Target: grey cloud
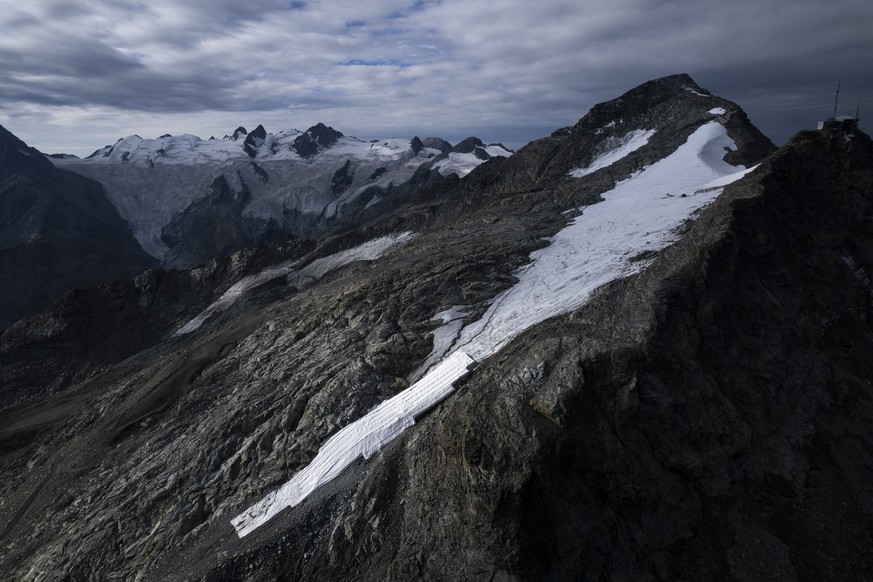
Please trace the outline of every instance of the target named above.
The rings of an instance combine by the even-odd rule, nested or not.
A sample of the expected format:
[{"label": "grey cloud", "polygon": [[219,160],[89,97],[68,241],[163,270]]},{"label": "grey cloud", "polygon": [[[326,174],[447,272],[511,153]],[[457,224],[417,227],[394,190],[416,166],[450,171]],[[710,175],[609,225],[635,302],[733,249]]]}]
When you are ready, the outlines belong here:
[{"label": "grey cloud", "polygon": [[[59,124],[92,119],[93,113],[146,112],[177,123],[179,112],[198,123],[221,119],[217,133],[251,116],[302,125],[330,121],[345,132],[375,136],[432,132],[459,139],[475,132],[485,139],[521,143],[577,121],[594,103],[612,98],[649,78],[688,71],[703,87],[738,102],[762,129],[778,142],[827,113],[827,101],[837,80],[843,80],[847,105],[863,95],[873,101],[873,9],[868,0],[837,0],[828,4],[774,0],[700,1],[543,0],[535,3],[518,0],[449,0],[417,3],[412,0],[315,1],[293,6],[285,0],[243,4],[239,0],[39,2],[39,8],[15,9],[12,0],[0,0],[0,26],[18,32],[0,39],[0,113],[40,108]],[[51,117],[58,107],[65,107],[63,116]],[[175,134],[184,128],[165,127]]]}]

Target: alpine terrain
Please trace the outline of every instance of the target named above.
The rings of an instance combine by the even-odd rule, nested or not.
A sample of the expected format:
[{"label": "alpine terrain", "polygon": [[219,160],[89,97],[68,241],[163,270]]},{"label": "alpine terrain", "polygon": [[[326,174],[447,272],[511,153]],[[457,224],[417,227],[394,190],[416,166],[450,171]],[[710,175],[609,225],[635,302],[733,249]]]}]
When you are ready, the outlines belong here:
[{"label": "alpine terrain", "polygon": [[167,267],[185,268],[251,246],[278,242],[291,238],[313,238],[354,226],[397,208],[417,189],[439,181],[451,173],[462,176],[492,156],[509,156],[511,152],[499,144],[486,145],[473,136],[453,147],[440,138],[387,139],[364,142],[319,123],[306,131],[288,130],[273,134],[260,125],[249,133],[242,126],[222,139],[203,140],[194,135],[165,136],[152,140],[131,136],[98,150],[83,160],[70,155],[51,158],[55,164],[101,182],[123,218],[128,221],[142,248]]},{"label": "alpine terrain", "polygon": [[[873,142],[855,124],[798,133],[778,151],[736,104],[708,93],[685,74],[652,80],[592,109],[575,124],[513,152],[471,138],[453,147],[439,139],[360,142],[320,125],[303,132],[238,131],[222,140],[127,138],[85,160],[53,158],[59,176],[102,193],[122,220],[113,232],[138,242],[125,266],[138,266],[136,248],[163,265],[110,283],[69,291],[47,309],[9,325],[0,337],[0,570],[7,579],[180,580],[864,580],[873,576]],[[2,190],[3,221],[14,206]],[[15,145],[36,163],[46,162],[34,151]]]}]

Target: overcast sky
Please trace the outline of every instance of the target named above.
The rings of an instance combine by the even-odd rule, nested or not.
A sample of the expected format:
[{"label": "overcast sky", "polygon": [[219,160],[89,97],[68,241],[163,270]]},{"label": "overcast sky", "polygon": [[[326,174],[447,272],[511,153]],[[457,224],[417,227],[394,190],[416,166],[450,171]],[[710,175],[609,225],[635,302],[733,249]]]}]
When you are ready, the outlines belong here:
[{"label": "overcast sky", "polygon": [[0,123],[40,151],[85,154],[133,133],[150,139],[164,133],[222,137],[240,124],[250,129],[262,122],[268,131],[308,127],[320,121],[361,139],[439,135],[454,142],[470,135],[516,147],[577,121],[593,104],[613,98],[648,79],[686,71],[705,89],[739,103],[759,128],[778,143],[830,114],[836,82],[842,80],[840,114],[854,112],[858,97],[873,120],[873,0],[302,0],[0,0]]}]

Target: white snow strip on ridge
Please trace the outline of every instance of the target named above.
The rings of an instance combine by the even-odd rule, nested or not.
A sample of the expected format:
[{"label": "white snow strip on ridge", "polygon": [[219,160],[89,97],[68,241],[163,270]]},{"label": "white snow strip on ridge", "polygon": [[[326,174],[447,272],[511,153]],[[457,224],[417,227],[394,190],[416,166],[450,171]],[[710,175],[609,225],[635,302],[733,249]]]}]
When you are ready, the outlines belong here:
[{"label": "white snow strip on ridge", "polygon": [[605,142],[606,147],[609,149],[594,160],[585,168],[577,168],[569,172],[570,177],[580,178],[612,164],[620,160],[648,143],[649,139],[654,135],[655,130],[645,130],[637,129],[620,138],[608,138]]},{"label": "white snow strip on ridge", "polygon": [[449,309],[438,313],[434,316],[432,320],[441,320],[444,324],[433,331],[433,348],[431,354],[427,357],[422,365],[409,376],[409,382],[415,382],[420,378],[433,366],[438,363],[449,351],[458,337],[463,326],[463,319],[470,311],[472,307],[456,305]]},{"label": "white snow strip on ridge", "polygon": [[179,336],[187,334],[199,329],[209,316],[217,312],[223,311],[235,303],[237,299],[247,291],[274,279],[288,274],[299,261],[286,261],[256,274],[244,277],[231,286],[222,296],[181,328],[175,332],[173,336]]},{"label": "white snow strip on ridge", "polygon": [[191,333],[201,327],[208,317],[217,312],[223,311],[235,303],[238,298],[250,289],[282,276],[287,276],[289,284],[299,289],[317,280],[329,272],[354,261],[369,261],[374,260],[393,247],[405,243],[415,235],[411,232],[407,231],[373,239],[355,247],[315,260],[299,271],[293,269],[300,261],[286,261],[254,275],[246,276],[233,285],[217,300],[176,332],[175,336]]},{"label": "white snow strip on ridge", "polygon": [[371,240],[352,248],[315,260],[299,271],[289,273],[287,278],[288,284],[299,288],[320,278],[329,272],[352,262],[359,261],[370,261],[378,258],[392,247],[405,243],[414,237],[414,233],[407,231],[402,233],[390,235]]},{"label": "white snow strip on ridge", "polygon": [[707,205],[721,193],[719,188],[696,194],[701,187],[719,178],[737,173],[738,168],[723,162],[726,147],[735,149],[736,145],[727,135],[726,129],[715,121],[699,127],[674,153],[650,166],[635,176],[618,184],[612,191],[603,194],[604,201],[584,208],[583,214],[553,237],[551,245],[533,253],[532,262],[514,274],[520,279],[514,286],[498,295],[482,319],[465,327],[456,345],[478,361],[487,358],[523,331],[551,317],[571,311],[581,306],[595,289],[608,282],[638,271],[647,263],[629,260],[645,250],[661,250],[675,240],[674,229],[697,210]]},{"label": "white snow strip on ridge", "polygon": [[727,112],[724,108],[720,107],[716,107],[716,108],[711,109],[707,112],[714,115],[723,115]]},{"label": "white snow strip on ridge", "polygon": [[485,151],[492,157],[507,157],[511,156],[513,152],[511,152],[498,145],[494,144],[490,144],[484,147]]},{"label": "white snow strip on ridge", "polygon": [[265,523],[283,509],[297,505],[319,486],[333,479],[359,457],[368,458],[414,423],[414,418],[440,401],[453,391],[453,383],[467,374],[469,368],[475,361],[463,352],[456,351],[412,386],[379,405],[359,420],[343,428],[326,441],[310,464],[296,474],[279,489],[270,494],[230,521],[241,539]]},{"label": "white snow strip on ridge", "polygon": [[701,192],[712,189],[722,188],[732,183],[737,181],[758,168],[759,164],[758,164],[750,168],[741,170],[741,171],[718,178],[700,187],[696,192]]}]

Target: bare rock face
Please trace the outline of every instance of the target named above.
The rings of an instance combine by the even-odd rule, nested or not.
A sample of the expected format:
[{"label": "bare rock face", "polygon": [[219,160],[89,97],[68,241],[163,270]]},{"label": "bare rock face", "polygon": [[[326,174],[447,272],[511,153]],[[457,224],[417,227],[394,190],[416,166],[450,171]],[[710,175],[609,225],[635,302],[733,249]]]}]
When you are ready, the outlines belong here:
[{"label": "bare rock face", "polygon": [[[127,329],[151,330],[146,341],[111,355],[95,323],[108,311],[84,309],[85,295],[0,335],[0,377],[53,379],[53,370],[75,372],[76,383],[0,411],[0,570],[14,578],[256,580],[535,580],[864,579],[873,573],[873,510],[867,490],[873,476],[873,297],[869,283],[873,272],[873,145],[867,136],[805,131],[764,160],[755,172],[730,185],[638,273],[603,285],[583,307],[535,325],[479,365],[451,395],[373,457],[361,461],[241,541],[229,520],[310,463],[326,439],[405,387],[434,346],[435,315],[462,304],[466,322],[479,320],[500,292],[516,284],[519,269],[573,218],[568,211],[595,202],[616,183],[668,151],[702,125],[719,116],[745,161],[772,150],[731,103],[709,95],[683,75],[651,82],[615,101],[595,107],[574,129],[533,143],[512,156],[487,161],[464,178],[435,179],[422,167],[409,203],[360,228],[293,248],[267,247],[221,264],[211,273],[157,271],[123,290],[101,289],[98,304],[115,291],[119,304],[142,306]],[[352,262],[296,287],[274,277],[207,319],[196,333],[173,335],[178,328],[243,277],[288,259],[301,271],[386,234],[415,233],[376,260]],[[577,179],[568,173],[595,160],[607,142],[640,129],[655,130],[648,144],[617,162]],[[47,346],[73,329],[91,330],[83,352],[55,349],[43,377],[33,371]],[[614,126],[603,111],[618,111]]]},{"label": "bare rock face", "polygon": [[336,143],[339,138],[344,136],[341,132],[335,130],[331,127],[326,126],[322,123],[318,123],[296,138],[292,147],[302,158],[311,157],[321,150],[327,148]]},{"label": "bare rock face", "polygon": [[257,157],[257,150],[263,145],[265,140],[267,137],[267,133],[263,125],[258,125],[256,129],[247,134],[243,148],[246,154],[253,158]]},{"label": "bare rock face", "polygon": [[92,286],[115,279],[128,278],[157,263],[139,247],[126,223],[109,201],[100,183],[57,168],[42,155],[0,126],[0,329],[5,328],[15,321],[46,308],[69,288]]},{"label": "bare rock face", "polygon": [[452,151],[453,147],[450,143],[443,139],[438,137],[426,137],[421,141],[424,147],[426,147],[440,150],[442,153],[447,154]]}]

